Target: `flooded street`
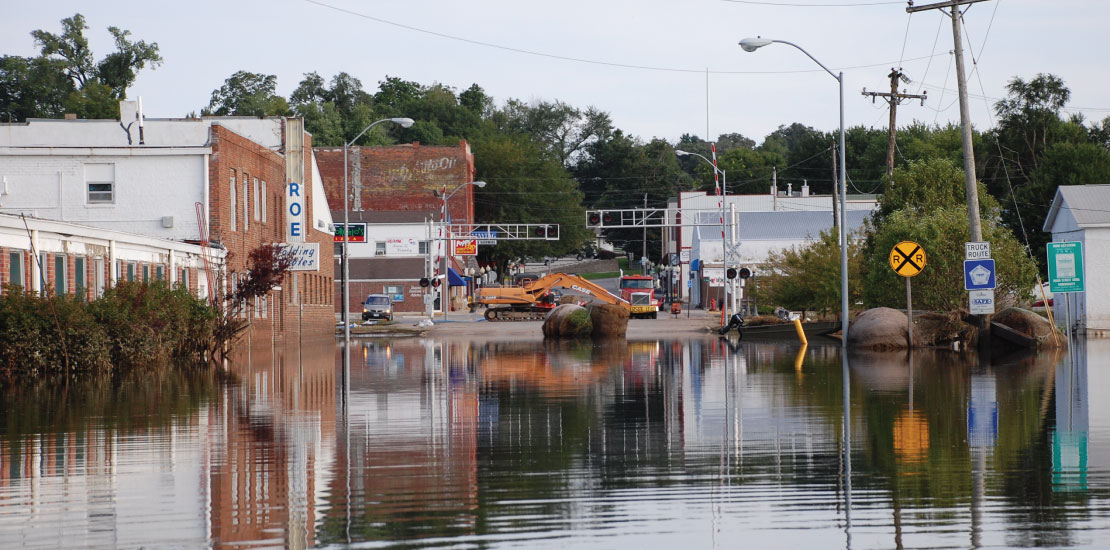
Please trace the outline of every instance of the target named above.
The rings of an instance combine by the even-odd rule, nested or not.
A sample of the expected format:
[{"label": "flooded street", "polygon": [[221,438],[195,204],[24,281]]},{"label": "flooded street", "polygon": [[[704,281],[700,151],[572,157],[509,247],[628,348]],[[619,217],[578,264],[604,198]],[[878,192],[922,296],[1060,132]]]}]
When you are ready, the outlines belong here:
[{"label": "flooded street", "polygon": [[257,346],[228,365],[227,374],[166,372],[154,377],[63,388],[32,388],[4,393],[0,439],[0,548],[284,548],[328,547],[573,548],[769,548],[1106,547],[1110,537],[1110,340],[1080,341],[1072,352],[990,358],[931,351],[842,355],[837,343],[756,342],[685,336],[672,340],[634,340],[606,345],[426,338],[355,340],[345,366],[342,346],[330,340],[297,348]]}]

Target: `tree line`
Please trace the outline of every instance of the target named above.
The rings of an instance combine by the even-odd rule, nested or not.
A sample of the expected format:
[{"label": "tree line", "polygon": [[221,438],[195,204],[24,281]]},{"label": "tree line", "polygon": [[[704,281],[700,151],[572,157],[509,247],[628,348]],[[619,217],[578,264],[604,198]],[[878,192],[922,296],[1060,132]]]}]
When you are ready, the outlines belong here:
[{"label": "tree line", "polygon": [[[608,113],[594,107],[579,107],[557,100],[495,99],[476,83],[462,91],[440,83],[425,84],[387,76],[372,90],[346,71],[327,77],[308,71],[287,98],[277,93],[277,76],[243,71],[228,76],[200,109],[200,115],[301,116],[316,145],[335,146],[346,144],[374,119],[408,116],[417,122],[409,128],[381,124],[357,140],[358,146],[416,142],[431,145],[454,145],[465,138],[474,152],[478,178],[489,184],[475,193],[477,220],[513,223],[559,223],[562,240],[504,242],[482,251],[480,261],[503,265],[513,258],[563,255],[579,248],[593,236],[584,226],[585,209],[661,207],[683,190],[714,190],[713,168],[694,156],[676,157],[675,148],[710,156],[711,141],[689,133],[672,140],[641,138],[616,127]],[[993,209],[984,214],[998,223],[1043,271],[1045,234],[1041,228],[1057,186],[1103,183],[1110,171],[1110,117],[1093,123],[1065,112],[1071,93],[1062,80],[1051,74],[1037,74],[1030,79],[1012,78],[1005,97],[994,105],[995,127],[974,133],[977,175]],[[131,40],[129,31],[109,27],[117,49],[96,63],[87,45],[85,19],[79,14],[63,20],[61,35],[39,30],[32,32],[41,54],[33,57],[0,57],[0,116],[15,121],[74,112],[80,117],[113,118],[137,72],[162,64],[157,44]],[[729,193],[768,193],[774,171],[781,185],[808,183],[813,194],[831,194],[834,180],[833,159],[837,134],[795,122],[782,125],[759,141],[735,132],[714,138],[720,168],[728,173]],[[962,156],[959,126],[915,122],[899,129],[894,178],[886,177],[887,130],[857,126],[846,129],[846,150],[849,193],[884,195],[906,183],[930,188],[941,184],[914,174],[920,171],[951,175],[934,163],[943,161],[958,169]],[[637,252],[642,230],[607,230],[606,239]],[[906,208],[927,208],[913,192],[898,200]],[[872,230],[898,217],[886,212],[873,220]],[[659,246],[648,246],[648,258],[659,263]],[[659,242],[660,230],[648,230],[648,240]]]}]

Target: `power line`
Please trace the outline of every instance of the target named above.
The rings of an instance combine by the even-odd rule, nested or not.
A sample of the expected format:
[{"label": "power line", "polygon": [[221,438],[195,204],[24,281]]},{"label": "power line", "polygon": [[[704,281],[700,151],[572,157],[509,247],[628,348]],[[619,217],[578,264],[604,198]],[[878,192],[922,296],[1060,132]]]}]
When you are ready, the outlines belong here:
[{"label": "power line", "polygon": [[[786,70],[774,71],[734,71],[708,70],[704,68],[691,68],[669,67],[622,63],[583,58],[537,51],[476,40],[404,24],[336,6],[317,0],[303,0],[308,3],[345,14],[420,33],[470,44],[528,55],[573,62],[630,69],[685,73],[733,75],[788,74],[801,74],[824,71],[820,69]],[[889,66],[889,62],[833,68],[837,70],[849,70]],[[933,56],[920,56],[905,61],[919,61]],[[902,2],[883,2],[893,4],[899,4]]]},{"label": "power line", "polygon": [[903,1],[887,1],[865,2],[838,3],[830,4],[797,3],[785,2],[774,2],[758,0],[720,0],[725,2],[754,5],[760,5],[778,7],[817,7],[821,8],[838,7],[856,7],[903,4],[906,3]]}]

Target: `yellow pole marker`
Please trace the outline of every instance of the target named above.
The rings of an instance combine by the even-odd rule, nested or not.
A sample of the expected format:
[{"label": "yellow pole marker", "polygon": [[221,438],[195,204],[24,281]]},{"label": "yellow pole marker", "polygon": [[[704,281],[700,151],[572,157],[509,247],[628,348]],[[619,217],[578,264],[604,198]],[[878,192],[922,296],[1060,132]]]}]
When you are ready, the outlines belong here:
[{"label": "yellow pole marker", "polygon": [[800,318],[794,319],[794,323],[797,333],[799,340],[804,346],[808,346],[808,342],[804,332]]}]

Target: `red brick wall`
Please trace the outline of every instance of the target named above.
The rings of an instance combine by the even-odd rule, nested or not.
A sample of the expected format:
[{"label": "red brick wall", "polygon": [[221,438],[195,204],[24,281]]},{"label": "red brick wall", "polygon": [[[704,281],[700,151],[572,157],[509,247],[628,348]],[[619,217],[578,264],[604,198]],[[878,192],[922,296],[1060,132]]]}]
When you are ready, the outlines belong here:
[{"label": "red brick wall", "polygon": [[[228,270],[234,272],[243,272],[251,250],[265,243],[280,243],[285,241],[285,198],[286,168],[284,156],[259,145],[221,126],[212,125],[212,157],[209,164],[210,196],[210,239],[223,244],[228,250]],[[317,272],[300,272],[297,286],[304,309],[303,327],[307,333],[334,332],[334,318],[330,293],[317,290],[322,287],[330,288],[333,275],[332,262],[321,262],[321,270]],[[251,304],[247,313],[255,324],[254,330],[268,331],[273,327],[279,330],[296,330],[298,310],[291,280],[285,280],[281,289],[268,297],[267,314],[263,317]],[[306,224],[306,242],[318,242],[322,253],[330,256],[331,235],[313,227],[311,221]],[[255,218],[255,190],[254,181],[257,177],[262,193],[262,181],[266,181],[266,222]],[[306,174],[290,175],[289,181],[311,182],[311,160],[306,158]],[[230,180],[233,173],[236,180],[236,199],[233,213],[230,201]],[[311,185],[305,185],[307,211],[305,220],[311,220]],[[311,137],[305,134],[306,152],[311,151]],[[244,204],[248,205],[248,219],[244,220]],[[235,215],[235,230],[230,222]],[[245,195],[243,181],[247,181]]]},{"label": "red brick wall", "polygon": [[[475,172],[473,156],[466,141],[461,141],[459,146],[422,146],[418,144],[382,147],[351,147],[348,151],[348,176],[351,196],[350,209],[355,211],[360,200],[363,211],[395,210],[410,210],[439,213],[443,201],[432,193],[441,192],[445,186],[449,193],[457,187],[473,180]],[[344,179],[343,148],[315,148],[316,158],[332,210],[342,210]],[[455,193],[448,205],[452,220],[463,223],[473,219],[473,186],[468,186]],[[354,198],[357,191],[356,178],[362,183],[359,200]]]}]

